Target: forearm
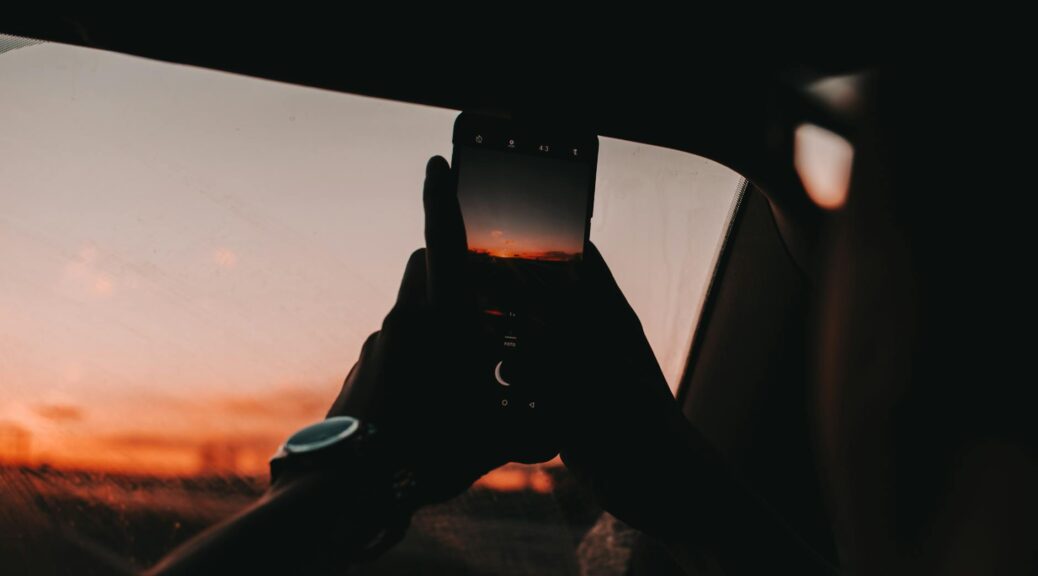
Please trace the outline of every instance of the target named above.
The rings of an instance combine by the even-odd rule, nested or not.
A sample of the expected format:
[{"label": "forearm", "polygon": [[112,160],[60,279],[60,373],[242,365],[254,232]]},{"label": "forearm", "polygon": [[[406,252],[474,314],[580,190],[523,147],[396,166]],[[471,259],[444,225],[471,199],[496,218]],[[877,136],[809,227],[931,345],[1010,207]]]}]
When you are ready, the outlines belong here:
[{"label": "forearm", "polygon": [[[608,354],[598,354],[593,364],[611,367],[611,371],[591,380],[601,385],[580,395],[581,404],[573,406],[573,413],[582,416],[569,425],[562,455],[568,467],[593,490],[601,506],[624,522],[664,543],[690,573],[700,573],[699,567],[713,560],[728,574],[790,573],[799,574],[832,574],[832,567],[800,539],[781,517],[737,477],[714,446],[690,423],[675,400],[646,342],[642,339]],[[623,349],[638,350],[643,353],[624,354]]]},{"label": "forearm", "polygon": [[338,508],[346,504],[334,501],[334,491],[327,489],[329,479],[311,475],[271,489],[255,503],[237,515],[203,532],[182,545],[147,573],[156,575],[226,573],[270,573],[321,574],[350,563],[350,551],[357,549],[372,536],[371,523],[362,513],[350,514],[350,510]]}]

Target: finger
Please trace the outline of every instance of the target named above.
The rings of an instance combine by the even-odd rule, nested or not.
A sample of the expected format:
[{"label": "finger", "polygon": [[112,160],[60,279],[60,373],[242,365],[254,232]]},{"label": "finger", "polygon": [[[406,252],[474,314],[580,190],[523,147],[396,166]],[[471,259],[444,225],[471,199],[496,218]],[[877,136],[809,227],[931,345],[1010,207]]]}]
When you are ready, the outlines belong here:
[{"label": "finger", "polygon": [[435,307],[448,307],[458,302],[464,286],[464,267],[467,249],[465,230],[457,194],[455,177],[445,159],[436,155],[428,161],[423,196],[425,215],[425,231],[429,302]]},{"label": "finger", "polygon": [[596,322],[601,322],[607,325],[623,326],[625,330],[636,328],[635,332],[642,333],[642,328],[639,318],[627,300],[601,254],[595,245],[589,242],[585,252],[580,275],[580,296],[584,299],[583,308],[592,313]]},{"label": "finger", "polygon": [[399,289],[396,303],[383,320],[383,340],[389,339],[395,341],[399,340],[397,330],[407,330],[406,326],[413,326],[416,319],[427,307],[427,292],[426,249],[418,249],[409,257]]},{"label": "finger", "polygon": [[600,304],[605,303],[622,308],[629,308],[627,301],[599,250],[593,243],[589,242],[583,258],[581,274],[581,281],[587,294],[595,299]]},{"label": "finger", "polygon": [[592,242],[588,242],[583,258],[583,267],[582,274],[583,278],[594,283],[594,284],[608,289],[619,291],[619,288],[615,281],[609,268],[600,252]]},{"label": "finger", "polygon": [[362,367],[373,363],[376,346],[380,332],[374,332],[367,338],[362,346],[359,358],[347,375],[336,399],[325,417],[348,415],[359,417],[369,417],[359,408],[373,405],[374,392],[370,383],[366,387],[357,376],[363,371]]},{"label": "finger", "polygon": [[426,249],[418,249],[412,253],[408,260],[398,293],[396,305],[400,307],[415,308],[422,307],[426,303],[427,293]]}]

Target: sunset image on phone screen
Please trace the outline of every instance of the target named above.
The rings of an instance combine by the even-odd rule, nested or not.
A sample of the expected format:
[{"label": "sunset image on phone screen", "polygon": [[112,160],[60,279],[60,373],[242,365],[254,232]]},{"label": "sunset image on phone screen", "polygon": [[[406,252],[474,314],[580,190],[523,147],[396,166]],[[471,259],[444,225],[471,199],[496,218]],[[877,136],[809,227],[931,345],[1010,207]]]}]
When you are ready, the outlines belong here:
[{"label": "sunset image on phone screen", "polygon": [[586,233],[589,169],[587,164],[556,158],[546,158],[528,154],[467,147],[463,152],[463,167],[459,172],[458,192],[465,224],[469,251],[475,256],[552,262],[574,262],[582,257]]}]

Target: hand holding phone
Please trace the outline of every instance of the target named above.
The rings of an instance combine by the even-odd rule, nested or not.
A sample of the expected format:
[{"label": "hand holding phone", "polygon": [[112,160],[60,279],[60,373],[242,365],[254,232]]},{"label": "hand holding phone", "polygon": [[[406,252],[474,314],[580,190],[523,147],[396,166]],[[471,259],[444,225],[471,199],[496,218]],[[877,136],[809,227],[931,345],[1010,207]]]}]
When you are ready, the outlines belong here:
[{"label": "hand holding phone", "polygon": [[[457,180],[457,192],[466,235],[469,277],[480,318],[479,360],[483,365],[490,400],[503,420],[516,423],[512,428],[529,435],[546,427],[541,425],[552,410],[552,391],[543,389],[552,379],[534,359],[539,347],[547,345],[553,322],[571,304],[580,266],[587,246],[593,205],[598,146],[595,135],[572,129],[462,113],[455,123],[452,168]],[[516,440],[518,445],[533,446],[528,436]],[[540,451],[531,448],[531,460],[541,456]]]}]

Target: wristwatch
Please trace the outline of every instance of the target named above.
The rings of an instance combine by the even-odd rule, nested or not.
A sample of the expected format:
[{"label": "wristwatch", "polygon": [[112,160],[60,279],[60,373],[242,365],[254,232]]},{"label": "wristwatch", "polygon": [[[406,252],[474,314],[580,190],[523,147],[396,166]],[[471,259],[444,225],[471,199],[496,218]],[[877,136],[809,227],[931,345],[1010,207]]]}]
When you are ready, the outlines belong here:
[{"label": "wristwatch", "polygon": [[285,474],[296,474],[314,469],[322,469],[330,472],[345,471],[346,466],[356,466],[365,453],[374,434],[373,426],[367,425],[363,426],[359,420],[348,416],[337,416],[305,427],[293,433],[270,459],[271,482],[275,483]]},{"label": "wristwatch", "polygon": [[373,425],[348,416],[335,416],[305,427],[290,436],[270,459],[271,483],[300,474],[317,472],[341,479],[343,490],[354,492],[353,505],[363,509],[361,515],[371,519],[379,524],[375,537],[361,549],[366,552],[377,553],[400,538],[406,530],[416,505],[417,484],[414,474],[406,467],[392,461],[389,450]]}]

